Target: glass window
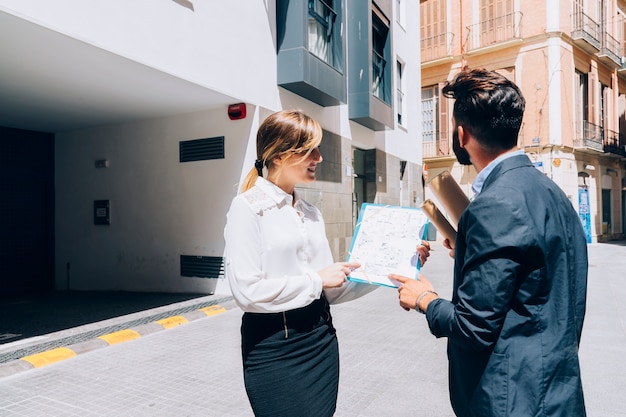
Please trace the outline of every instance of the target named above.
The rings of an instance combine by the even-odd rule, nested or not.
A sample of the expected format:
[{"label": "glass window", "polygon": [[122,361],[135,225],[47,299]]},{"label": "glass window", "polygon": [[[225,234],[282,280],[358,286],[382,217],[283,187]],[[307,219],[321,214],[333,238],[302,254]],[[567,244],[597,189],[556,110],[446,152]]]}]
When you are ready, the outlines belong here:
[{"label": "glass window", "polygon": [[373,10],[372,17],[372,92],[378,98],[391,105],[390,77],[389,73],[390,69],[387,68],[389,51],[388,50],[389,25],[379,17],[379,12]]},{"label": "glass window", "polygon": [[603,189],[602,192],[602,234],[610,234],[612,231],[611,201],[611,190]]},{"label": "glass window", "polygon": [[423,142],[434,142],[436,138],[439,129],[438,122],[439,118],[438,116],[439,112],[438,103],[438,86],[430,86],[422,88],[422,115],[423,127],[422,131],[423,137]]},{"label": "glass window", "polygon": [[334,6],[335,2],[340,8],[340,0],[309,0],[308,5],[308,12],[309,16],[308,23],[308,29],[309,51],[328,64],[339,70],[343,70],[342,47],[340,32],[341,20]]},{"label": "glass window", "polygon": [[588,76],[576,70],[575,75],[575,94],[574,98],[575,110],[575,139],[582,139],[584,136],[584,127],[587,120],[588,104]]},{"label": "glass window", "polygon": [[404,2],[401,0],[396,0],[396,19],[399,24],[404,25]]},{"label": "glass window", "polygon": [[403,116],[405,112],[406,101],[404,100],[405,92],[404,79],[403,75],[404,71],[404,65],[401,61],[397,61],[397,98],[396,102],[397,122],[400,125],[405,125],[406,121],[404,120]]}]

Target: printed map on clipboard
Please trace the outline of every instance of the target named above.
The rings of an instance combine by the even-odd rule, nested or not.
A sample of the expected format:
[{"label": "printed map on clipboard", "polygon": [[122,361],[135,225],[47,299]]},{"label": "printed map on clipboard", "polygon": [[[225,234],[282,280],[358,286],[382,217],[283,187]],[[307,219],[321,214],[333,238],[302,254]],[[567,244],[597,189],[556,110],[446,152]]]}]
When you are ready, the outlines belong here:
[{"label": "printed map on clipboard", "polygon": [[346,260],[360,262],[362,266],[349,274],[348,280],[391,287],[397,287],[394,283],[387,278],[390,273],[395,273],[414,278],[419,267],[416,247],[426,238],[428,223],[428,218],[420,208],[414,208],[364,203],[362,206],[348,256]]}]

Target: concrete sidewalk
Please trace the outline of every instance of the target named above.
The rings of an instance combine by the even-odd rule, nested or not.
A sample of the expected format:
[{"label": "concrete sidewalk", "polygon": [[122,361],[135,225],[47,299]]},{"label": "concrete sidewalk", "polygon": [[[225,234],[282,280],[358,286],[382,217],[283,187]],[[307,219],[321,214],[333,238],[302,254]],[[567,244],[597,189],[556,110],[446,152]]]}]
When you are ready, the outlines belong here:
[{"label": "concrete sidewalk", "polygon": [[[0,416],[253,416],[244,391],[241,369],[239,325],[241,313],[230,300],[226,286],[221,283],[214,297],[205,302],[215,301],[210,309],[214,314],[208,315],[198,310],[179,313],[180,305],[176,304],[160,309],[161,321],[138,325],[154,329],[136,337],[106,344],[51,364],[31,369],[14,369],[0,378]],[[435,339],[429,332],[423,316],[415,312],[406,312],[398,307],[396,290],[382,288],[358,300],[331,307],[338,332],[341,356],[341,377],[337,417],[362,416],[452,416],[447,393],[446,339]],[[588,309],[580,352],[588,417],[624,417],[623,399],[626,386],[626,277],[626,246],[621,242],[617,244],[594,244],[589,246],[590,263]],[[442,297],[450,297],[452,261],[440,245],[434,244],[432,255],[422,271],[434,284]],[[133,320],[153,317],[154,310],[133,314]],[[129,322],[127,316],[114,319],[121,325]],[[103,321],[99,327],[110,325],[110,321]]]}]

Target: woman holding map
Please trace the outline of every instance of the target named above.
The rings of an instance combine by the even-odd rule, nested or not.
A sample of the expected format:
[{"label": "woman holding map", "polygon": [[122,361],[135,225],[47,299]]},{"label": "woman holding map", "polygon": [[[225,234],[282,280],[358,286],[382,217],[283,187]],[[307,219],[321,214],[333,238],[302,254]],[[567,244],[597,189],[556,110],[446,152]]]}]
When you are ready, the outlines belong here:
[{"label": "woman holding map", "polygon": [[235,302],[244,311],[241,328],[244,381],[247,394],[256,416],[332,416],[335,412],[338,388],[339,362],[338,344],[328,305],[357,298],[374,290],[376,286],[347,281],[346,276],[354,269],[360,267],[358,263],[333,261],[321,213],[317,208],[303,200],[295,189],[296,184],[314,182],[316,166],[323,161],[319,148],[323,131],[317,122],[301,112],[287,110],[272,114],[261,123],[257,135],[257,158],[242,187],[242,193],[234,198],[228,213],[225,231],[225,269]]}]

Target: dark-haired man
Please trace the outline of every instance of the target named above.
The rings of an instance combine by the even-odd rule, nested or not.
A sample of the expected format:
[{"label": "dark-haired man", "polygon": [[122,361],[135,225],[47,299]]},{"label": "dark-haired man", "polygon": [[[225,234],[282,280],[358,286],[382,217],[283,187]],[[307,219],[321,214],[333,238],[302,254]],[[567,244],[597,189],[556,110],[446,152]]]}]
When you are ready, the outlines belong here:
[{"label": "dark-haired man", "polygon": [[464,69],[442,89],[442,93],[455,100],[453,115],[455,127],[453,148],[460,163],[472,164],[478,173],[473,185],[475,196],[459,221],[454,253],[455,262],[452,301],[439,298],[430,282],[422,276],[419,281],[391,274],[390,279],[400,282],[399,293],[400,305],[407,310],[414,308],[425,313],[431,331],[436,337],[448,337],[449,377],[451,405],[458,416],[488,417],[585,416],[578,352],[585,311],[588,263],[585,235],[579,218],[567,197],[557,185],[534,167],[526,155],[517,149],[517,139],[526,103],[519,88],[505,77],[493,71]]}]

